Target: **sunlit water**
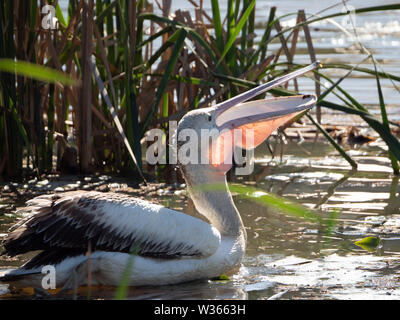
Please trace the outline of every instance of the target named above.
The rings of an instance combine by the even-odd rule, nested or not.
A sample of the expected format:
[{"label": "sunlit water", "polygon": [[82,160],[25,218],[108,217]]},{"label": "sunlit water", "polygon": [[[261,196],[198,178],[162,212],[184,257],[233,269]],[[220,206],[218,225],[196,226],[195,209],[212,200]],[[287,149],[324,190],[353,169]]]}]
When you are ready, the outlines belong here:
[{"label": "sunlit water", "polygon": [[[336,208],[340,211],[333,233],[328,234],[316,224],[288,216],[234,194],[234,199],[246,227],[248,236],[247,251],[241,268],[230,274],[230,281],[203,281],[171,286],[131,288],[128,298],[137,299],[247,299],[289,298],[388,299],[400,298],[399,282],[400,258],[400,201],[398,181],[390,172],[390,165],[385,157],[376,157],[377,152],[373,148],[365,146],[352,151],[354,157],[362,166],[358,172],[351,171],[347,163],[326,143],[305,142],[301,145],[295,142],[284,146],[282,160],[278,154],[273,160],[264,144],[257,149],[255,171],[248,177],[230,176],[231,182],[250,185],[258,189],[258,193],[271,192],[299,202],[311,208],[320,209],[325,217]],[[129,180],[104,176],[98,176],[38,181],[32,181],[25,184],[14,184],[15,190],[28,190],[38,193],[55,191],[85,189],[87,184],[97,188],[103,186],[112,191],[143,195],[133,188],[129,189]],[[184,186],[169,188],[165,186],[156,187],[145,198],[184,212],[196,215],[192,201],[186,197]],[[6,203],[0,201],[3,208],[0,216],[1,232],[5,233],[8,226],[16,220],[14,211],[24,203]],[[383,238],[381,246],[369,253],[353,243],[371,235]],[[104,288],[94,290],[93,297],[112,298],[116,289]],[[20,265],[28,256],[23,256],[11,261],[0,260],[0,267],[7,268]],[[7,188],[1,193],[4,200],[11,191]],[[0,287],[4,292],[7,287]]]},{"label": "sunlit water", "polygon": [[[348,16],[342,16],[316,22],[309,25],[316,57],[323,63],[340,63],[356,65],[360,63],[359,67],[374,69],[371,59],[361,63],[368,55],[364,50],[360,49],[359,42],[372,54],[379,63],[378,70],[383,71],[399,76],[400,72],[400,58],[398,54],[400,47],[400,10],[393,11],[372,12]],[[391,4],[396,1],[380,0],[354,0],[344,1],[338,0],[312,1],[285,0],[279,1],[256,0],[256,35],[255,42],[257,46],[264,32],[264,26],[268,18],[271,6],[277,6],[276,16],[286,16],[280,20],[283,28],[295,25],[298,9],[304,9],[307,18],[311,19],[349,10]],[[342,82],[341,86],[347,91],[358,101],[369,108],[372,113],[379,113],[379,103],[376,85],[376,80],[375,76],[355,71]],[[392,120],[400,120],[398,109],[400,96],[398,83],[395,83],[397,89],[390,80],[381,79],[382,88],[389,114]],[[311,62],[305,39],[304,33],[300,31],[293,62],[306,64]],[[189,1],[183,0],[172,0],[172,14],[177,10],[188,10],[194,15],[193,5]],[[313,93],[315,89],[314,81],[303,78],[298,80],[301,93]],[[335,81],[346,74],[348,70],[330,69],[320,71]],[[280,40],[274,40],[268,47],[268,54],[276,54],[281,45]],[[222,19],[226,16],[227,1],[219,1]],[[211,7],[211,2],[203,0],[203,8],[212,16]],[[330,95],[328,100],[333,102],[342,103],[336,96]],[[287,62],[286,55],[282,52],[279,62]],[[328,82],[322,80],[322,85],[331,86]],[[277,30],[273,29],[271,35],[275,35]],[[295,89],[291,84],[289,88]],[[291,44],[289,40],[289,49]]]},{"label": "sunlit water", "polygon": [[[230,281],[204,281],[164,287],[131,288],[128,297],[134,299],[288,299],[292,298],[373,299],[400,299],[399,279],[400,261],[400,202],[398,179],[393,177],[389,160],[385,157],[385,146],[379,142],[347,151],[359,164],[359,171],[353,172],[347,163],[326,143],[303,142],[300,146],[296,141],[285,146],[281,160],[278,151],[273,159],[264,146],[259,147],[256,154],[256,165],[254,173],[248,177],[229,177],[232,182],[249,184],[265,192],[272,192],[297,201],[309,207],[322,210],[326,215],[333,210],[340,210],[340,215],[333,233],[328,235],[316,225],[284,215],[235,195],[234,199],[246,225],[248,236],[247,251],[241,268],[230,275]],[[384,70],[398,76],[400,72],[400,11],[357,15],[355,23],[358,38],[374,55]],[[323,21],[310,26],[317,58],[325,63],[346,63],[357,64],[367,56],[355,46],[355,40],[331,22]],[[256,19],[258,23],[266,22],[270,5],[277,5],[279,16],[305,8],[306,14],[316,13],[334,4],[340,5],[320,14],[325,15],[342,10],[341,1],[272,1],[258,0],[257,4]],[[379,115],[378,100],[375,77],[353,72],[352,76],[342,82],[342,86],[375,114]],[[194,215],[195,209],[184,193],[184,188],[155,192],[146,198]],[[13,186],[17,188],[49,192],[56,189],[75,190],[85,185],[85,179],[79,178],[81,182],[77,184],[75,176],[69,180],[34,182]],[[16,219],[14,212],[16,208],[23,205],[24,196],[19,203],[10,203],[4,200],[9,191],[0,186],[0,236],[5,236],[6,230]],[[399,93],[388,80],[382,80],[383,91],[388,108],[389,117],[393,120],[399,120]],[[353,243],[369,235],[383,237],[382,245],[373,252],[367,252]],[[361,125],[360,119],[353,117],[337,117],[330,110],[323,110],[331,115],[323,117],[323,123],[331,125],[342,124]],[[109,186],[110,190],[117,191],[130,182],[119,179],[112,182],[106,178],[92,177],[90,182]],[[306,63],[310,61],[303,35],[301,32],[294,63]],[[357,8],[386,4],[392,1],[366,1],[356,0],[347,3]],[[313,92],[315,83],[305,78],[299,81],[301,93]],[[27,257],[22,257],[15,260],[0,260],[0,267],[4,269],[20,265]],[[112,298],[116,292],[109,287],[93,292],[93,297]],[[193,5],[183,0],[173,0],[173,13],[177,8],[191,10]],[[334,69],[321,71],[335,80],[344,75],[345,71]],[[352,27],[340,17],[333,20],[354,35]],[[282,27],[293,25],[297,16],[293,15],[282,20]],[[275,42],[269,46],[269,53],[275,53],[281,44]],[[257,29],[257,40],[261,37],[262,29]],[[210,11],[209,1],[204,1],[205,8]],[[220,2],[221,9],[226,11],[226,3]],[[8,291],[5,286],[0,286],[0,293]],[[370,63],[363,63],[363,67],[374,68]],[[338,102],[333,96],[327,100]]]}]

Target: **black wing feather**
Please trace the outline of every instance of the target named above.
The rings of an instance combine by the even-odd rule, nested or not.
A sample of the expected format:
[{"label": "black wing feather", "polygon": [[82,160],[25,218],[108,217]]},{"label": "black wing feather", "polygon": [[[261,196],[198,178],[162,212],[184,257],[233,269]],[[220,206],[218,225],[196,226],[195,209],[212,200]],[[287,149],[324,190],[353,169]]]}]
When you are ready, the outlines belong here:
[{"label": "black wing feather", "polygon": [[101,194],[97,192],[90,192],[88,196],[82,197],[80,193],[70,193],[34,198],[33,206],[26,208],[36,212],[33,216],[26,219],[22,222],[11,232],[3,243],[5,250],[2,254],[13,256],[31,251],[42,250],[42,252],[24,266],[30,267],[56,261],[67,256],[85,253],[88,249],[88,243],[91,242],[91,250],[116,251],[130,253],[135,247],[138,255],[161,258],[176,258],[182,256],[200,256],[201,252],[182,243],[177,244],[154,242],[148,239],[144,240],[137,239],[132,235],[121,234],[109,228],[98,222],[101,211],[97,211],[95,215],[90,212],[97,209],[94,199]]}]

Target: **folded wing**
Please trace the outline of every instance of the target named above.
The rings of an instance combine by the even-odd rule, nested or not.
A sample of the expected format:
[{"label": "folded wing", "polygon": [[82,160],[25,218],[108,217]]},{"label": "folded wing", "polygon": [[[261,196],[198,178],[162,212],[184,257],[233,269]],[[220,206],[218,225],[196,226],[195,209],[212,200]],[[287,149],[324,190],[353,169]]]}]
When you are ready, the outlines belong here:
[{"label": "folded wing", "polygon": [[23,210],[31,210],[33,215],[17,224],[4,242],[5,254],[12,256],[30,251],[39,250],[44,251],[31,264],[43,264],[59,259],[64,254],[73,255],[86,252],[89,248],[92,252],[96,250],[126,252],[133,252],[139,255],[160,258],[172,259],[185,256],[204,257],[211,255],[216,251],[220,243],[220,235],[218,230],[201,220],[179,212],[139,199],[120,194],[93,192],[69,192],[60,194],[41,196],[35,198],[27,202],[28,207]]}]

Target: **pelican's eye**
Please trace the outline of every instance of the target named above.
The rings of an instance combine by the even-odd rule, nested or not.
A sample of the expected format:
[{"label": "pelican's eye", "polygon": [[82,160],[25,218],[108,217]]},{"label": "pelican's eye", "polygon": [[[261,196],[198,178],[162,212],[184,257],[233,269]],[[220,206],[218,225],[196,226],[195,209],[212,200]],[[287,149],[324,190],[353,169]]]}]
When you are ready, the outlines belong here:
[{"label": "pelican's eye", "polygon": [[210,115],[212,114],[208,115],[208,121],[211,122],[212,120],[212,115]]}]

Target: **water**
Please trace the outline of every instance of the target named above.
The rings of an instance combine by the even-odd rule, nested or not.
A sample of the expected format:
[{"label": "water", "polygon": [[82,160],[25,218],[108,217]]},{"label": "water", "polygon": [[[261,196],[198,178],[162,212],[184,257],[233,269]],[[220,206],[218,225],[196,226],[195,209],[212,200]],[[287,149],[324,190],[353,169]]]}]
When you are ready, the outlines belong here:
[{"label": "water", "polygon": [[[263,144],[257,149],[255,171],[250,177],[231,177],[231,181],[256,187],[265,192],[271,192],[299,202],[309,207],[322,210],[326,215],[333,210],[341,210],[333,234],[326,234],[317,225],[290,217],[234,195],[234,200],[243,218],[248,234],[247,252],[241,268],[230,275],[230,281],[210,281],[189,283],[176,286],[132,288],[127,297],[134,299],[266,299],[270,298],[289,299],[399,299],[400,241],[400,200],[398,178],[393,177],[389,161],[385,155],[385,145],[380,141],[347,150],[360,165],[358,171],[353,172],[347,163],[328,144],[307,139],[300,145],[297,139],[285,145],[277,144],[276,155],[273,159]],[[23,201],[31,196],[61,188],[65,190],[75,190],[91,183],[91,188],[129,193],[159,202],[169,207],[195,215],[193,204],[184,194],[184,189],[172,190],[155,186],[152,192],[143,192],[131,188],[128,180],[113,178],[113,183],[106,177],[92,177],[87,179],[72,177],[63,180],[51,179],[40,184],[36,182],[12,185],[6,190],[0,185],[0,237],[4,235],[8,227],[16,220],[15,209],[23,205]],[[399,76],[400,58],[398,54],[400,46],[400,11],[357,15],[355,23],[359,39],[374,55],[383,70]],[[324,63],[346,63],[357,64],[367,56],[356,47],[354,39],[332,23],[323,20],[310,26],[317,58]],[[270,5],[278,5],[278,16],[304,9],[307,14],[316,13],[334,4],[340,5],[321,14],[325,15],[342,10],[341,1],[297,1],[283,0],[278,3],[271,1],[257,0],[256,22],[261,24],[267,20]],[[373,76],[353,72],[349,78],[343,81],[342,86],[373,113],[379,115],[376,81]],[[390,120],[399,120],[399,92],[389,80],[381,80]],[[324,109],[323,124],[364,126],[358,117],[338,117],[335,112]],[[370,235],[382,237],[381,247],[371,252],[365,251],[353,243]],[[299,64],[311,62],[301,32],[294,61]],[[357,8],[387,4],[391,1],[366,1],[356,0],[347,3]],[[0,259],[0,269],[19,266],[28,256],[12,260]],[[92,291],[93,297],[112,298],[115,289],[103,288]],[[314,92],[314,82],[304,78],[299,81],[301,93]],[[346,72],[335,69],[324,69],[323,73],[336,80]],[[192,10],[192,5],[184,0],[174,1],[172,12],[177,8]],[[333,19],[353,34],[352,28],[340,17]],[[296,16],[292,15],[282,20],[282,26],[292,25]],[[275,53],[280,43],[269,45],[269,53]],[[210,13],[210,2],[204,1],[205,8]],[[226,3],[220,2],[221,9],[225,13]],[[19,190],[21,196],[12,196],[14,190]],[[257,41],[262,33],[262,29],[257,29]],[[360,65],[372,69],[370,62]],[[283,150],[283,159],[279,157],[281,146]],[[8,289],[0,286],[0,294]],[[329,101],[338,102],[334,96]]]},{"label": "water", "polygon": [[[400,274],[400,202],[398,178],[393,178],[388,160],[384,157],[377,157],[377,148],[365,146],[352,150],[353,157],[360,163],[360,170],[353,172],[345,161],[325,142],[306,141],[300,145],[296,142],[285,145],[278,144],[274,160],[262,144],[256,151],[256,163],[254,173],[247,177],[230,176],[231,182],[251,185],[261,192],[272,192],[312,208],[319,209],[326,215],[334,209],[339,209],[340,213],[333,233],[327,234],[316,224],[288,216],[234,194],[234,199],[246,227],[248,236],[247,251],[241,268],[230,274],[230,281],[203,281],[171,286],[131,288],[127,297],[133,299],[267,299],[276,295],[282,299],[302,299],[306,298],[325,299],[400,299],[398,281]],[[131,186],[131,182],[127,179],[106,176],[72,177],[60,179],[51,177],[43,181],[32,181],[26,184],[8,184],[11,188],[0,187],[1,195],[0,235],[16,220],[15,209],[23,205],[24,200],[40,193],[65,190],[89,189],[122,192],[148,199],[196,216],[193,204],[186,196],[184,186],[173,187],[164,185],[153,185],[149,190],[141,190]],[[355,245],[355,241],[371,235],[383,238],[381,247],[369,252]],[[113,298],[116,288],[98,288],[91,293],[94,298]],[[1,269],[18,266],[32,255],[27,255],[10,261],[2,257],[0,263]],[[16,190],[20,193],[19,201],[11,201]],[[283,159],[278,157],[283,146]],[[275,138],[270,139],[273,146]],[[6,291],[4,285],[0,290]]]}]

